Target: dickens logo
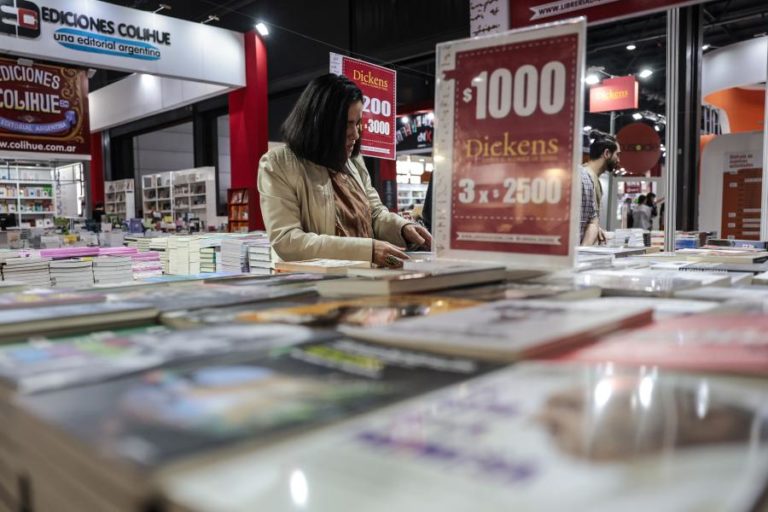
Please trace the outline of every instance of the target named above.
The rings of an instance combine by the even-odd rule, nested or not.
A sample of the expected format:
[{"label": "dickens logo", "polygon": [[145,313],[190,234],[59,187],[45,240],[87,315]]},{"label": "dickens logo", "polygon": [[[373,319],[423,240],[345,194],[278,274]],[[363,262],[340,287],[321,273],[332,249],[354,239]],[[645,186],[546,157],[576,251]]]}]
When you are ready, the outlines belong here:
[{"label": "dickens logo", "polygon": [[0,34],[4,34],[14,36],[28,38],[36,38],[40,36],[40,11],[37,5],[27,0],[0,0]]}]

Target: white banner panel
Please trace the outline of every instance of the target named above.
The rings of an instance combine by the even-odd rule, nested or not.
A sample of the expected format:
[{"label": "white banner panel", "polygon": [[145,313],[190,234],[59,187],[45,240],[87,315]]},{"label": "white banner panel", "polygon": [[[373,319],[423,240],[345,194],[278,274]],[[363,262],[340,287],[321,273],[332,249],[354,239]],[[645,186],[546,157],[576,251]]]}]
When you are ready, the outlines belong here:
[{"label": "white banner panel", "polygon": [[86,66],[132,72],[139,72],[170,77],[240,87],[245,85],[245,73],[243,35],[240,33],[93,0],[0,0],[0,47],[5,52],[34,59],[39,58]]}]

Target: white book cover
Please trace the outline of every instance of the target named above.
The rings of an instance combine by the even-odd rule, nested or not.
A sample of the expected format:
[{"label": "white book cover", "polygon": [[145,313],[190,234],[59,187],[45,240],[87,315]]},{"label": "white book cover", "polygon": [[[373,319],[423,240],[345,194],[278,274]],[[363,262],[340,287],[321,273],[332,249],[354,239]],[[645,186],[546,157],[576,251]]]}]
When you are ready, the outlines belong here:
[{"label": "white book cover", "polygon": [[521,364],[373,413],[352,422],[260,450],[243,451],[209,464],[168,473],[160,484],[170,501],[199,512],[250,512],[256,510],[318,512],[360,511],[371,512],[431,512],[588,511],[592,512],[705,511],[735,512],[752,509],[768,478],[768,399],[765,391],[740,382],[704,377],[596,366]]},{"label": "white book cover", "polygon": [[432,350],[438,352],[499,360],[516,360],[524,357],[570,347],[590,341],[596,337],[622,328],[638,326],[651,322],[652,310],[646,306],[630,306],[620,309],[611,307],[607,299],[597,300],[571,302],[540,300],[533,301],[517,300],[505,300],[435,316],[428,316],[402,320],[387,326],[361,328],[351,327],[341,327],[342,331],[352,336],[372,341],[414,349]]}]

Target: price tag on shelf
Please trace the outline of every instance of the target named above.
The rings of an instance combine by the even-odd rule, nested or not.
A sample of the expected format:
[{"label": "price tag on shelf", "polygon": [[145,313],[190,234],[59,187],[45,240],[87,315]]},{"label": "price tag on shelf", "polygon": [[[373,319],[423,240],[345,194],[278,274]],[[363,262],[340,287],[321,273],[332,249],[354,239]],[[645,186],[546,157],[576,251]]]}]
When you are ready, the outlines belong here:
[{"label": "price tag on shelf", "polygon": [[581,163],[583,72],[585,48],[585,20],[579,19],[530,29],[507,32],[493,36],[438,44],[434,194],[436,223],[433,227],[438,257],[504,262],[511,265],[557,268],[571,265],[579,242],[580,186],[578,167]]},{"label": "price tag on shelf", "polygon": [[355,83],[361,90],[364,96],[363,101],[363,129],[361,145],[361,153],[365,156],[394,160],[396,157],[395,150],[396,84],[396,74],[394,70],[334,53],[330,53],[330,72],[339,75],[344,75]]}]

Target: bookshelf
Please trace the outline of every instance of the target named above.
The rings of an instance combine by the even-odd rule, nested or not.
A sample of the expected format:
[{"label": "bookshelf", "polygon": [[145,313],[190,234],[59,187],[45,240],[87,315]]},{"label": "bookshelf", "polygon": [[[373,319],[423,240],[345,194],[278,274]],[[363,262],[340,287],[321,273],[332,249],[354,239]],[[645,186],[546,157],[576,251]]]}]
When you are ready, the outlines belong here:
[{"label": "bookshelf", "polygon": [[247,188],[230,188],[227,195],[228,229],[229,232],[248,232],[252,230],[252,223],[255,218],[255,203],[249,199],[256,197],[255,190]]},{"label": "bookshelf", "polygon": [[174,221],[195,215],[201,222],[201,227],[205,229],[216,225],[216,210],[215,167],[201,167],[200,168],[172,171],[142,176],[142,201],[144,217],[151,219],[153,210],[159,212],[163,218],[170,217]]},{"label": "bookshelf", "polygon": [[47,227],[53,225],[53,219],[56,214],[56,200],[54,194],[55,181],[52,168],[46,167],[31,167],[16,165],[7,165],[0,168],[0,213],[15,214],[19,226],[26,224],[35,227]]},{"label": "bookshelf", "polygon": [[172,194],[173,202],[172,207],[174,220],[195,217],[199,218],[202,223],[201,227],[205,229],[216,225],[216,206],[215,167],[202,167],[193,169],[176,171],[172,171]]},{"label": "bookshelf", "polygon": [[104,205],[106,216],[115,217],[120,221],[136,217],[135,208],[134,179],[122,179],[124,180],[105,181],[105,201]]}]

